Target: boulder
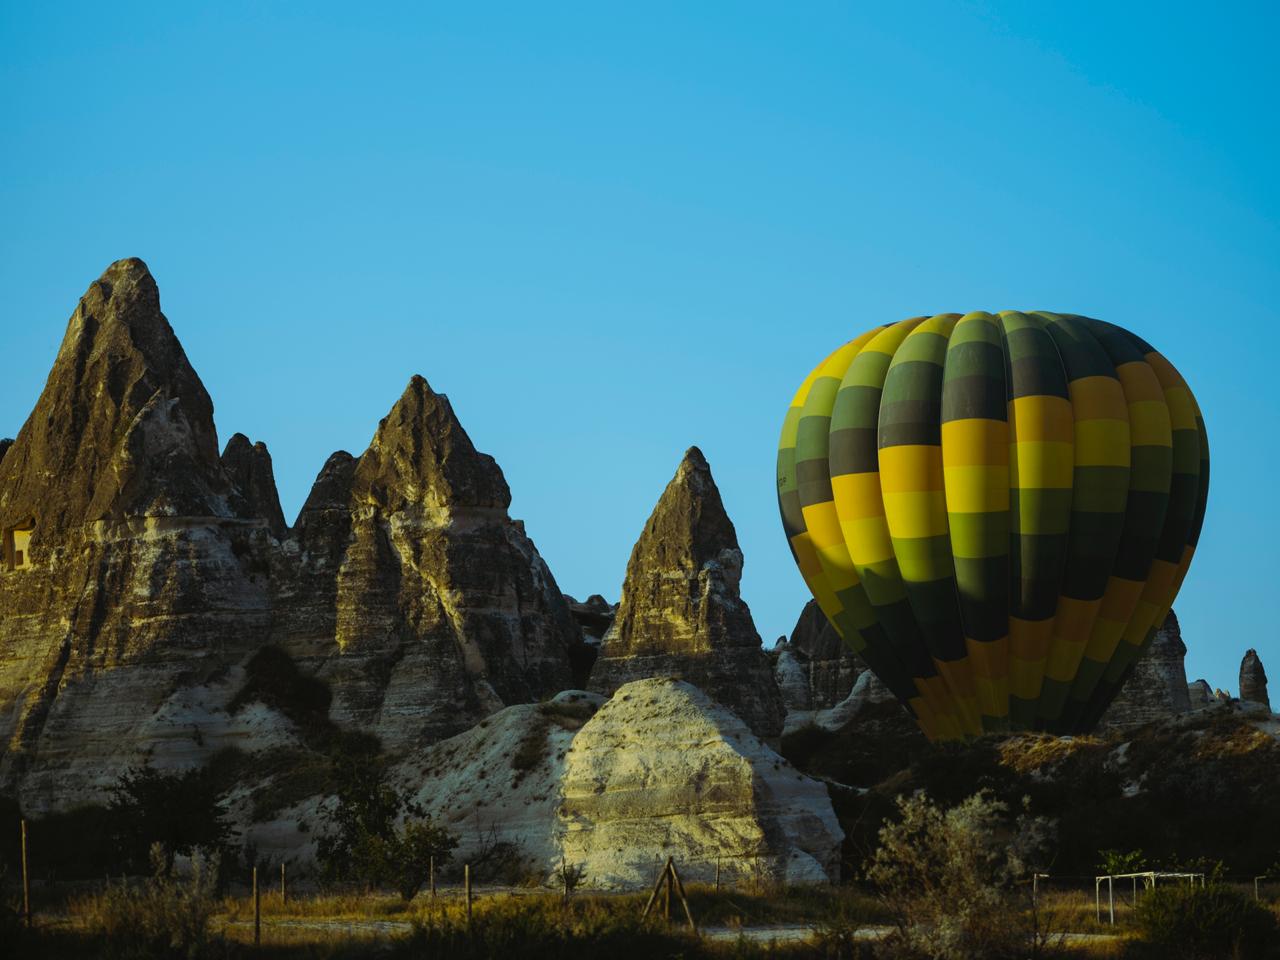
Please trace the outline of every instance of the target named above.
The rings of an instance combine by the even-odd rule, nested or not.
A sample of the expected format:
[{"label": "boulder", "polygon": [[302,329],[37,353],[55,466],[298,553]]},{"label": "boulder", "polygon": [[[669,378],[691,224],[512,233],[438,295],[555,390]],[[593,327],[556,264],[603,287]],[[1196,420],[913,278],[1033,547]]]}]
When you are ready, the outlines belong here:
[{"label": "boulder", "polygon": [[1133,666],[1132,671],[1119,693],[1103,715],[1098,728],[1103,731],[1121,731],[1188,712],[1192,707],[1184,665],[1186,650],[1175,613],[1171,610],[1156,634],[1146,654]]},{"label": "boulder", "polygon": [[674,677],[687,680],[739,715],[756,734],[777,744],[781,734],[785,709],[769,661],[739,588],[744,557],[704,455],[695,447],[688,450],[648,520],[630,556],[617,615],[603,639],[600,656],[591,674],[590,689],[609,695],[625,683],[649,677]]},{"label": "boulder", "polygon": [[1239,698],[1244,701],[1262,704],[1270,709],[1266,674],[1256,650],[1249,648],[1242,661],[1239,674]]}]

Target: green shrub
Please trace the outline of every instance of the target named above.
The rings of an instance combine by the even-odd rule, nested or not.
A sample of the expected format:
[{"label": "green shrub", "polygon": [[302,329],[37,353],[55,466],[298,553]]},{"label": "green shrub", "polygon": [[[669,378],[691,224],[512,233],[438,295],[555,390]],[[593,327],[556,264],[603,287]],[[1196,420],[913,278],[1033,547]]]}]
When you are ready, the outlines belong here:
[{"label": "green shrub", "polygon": [[1280,925],[1273,914],[1251,899],[1229,888],[1216,884],[1194,888],[1179,883],[1156,887],[1139,901],[1136,912],[1138,936],[1130,951],[1134,956],[1180,960],[1207,960],[1226,957],[1235,960],[1259,960],[1280,957]]},{"label": "green shrub", "polygon": [[1045,946],[1045,938],[1029,908],[1029,881],[1035,859],[1047,845],[1049,824],[1027,816],[1012,819],[1006,806],[982,791],[950,808],[940,807],[924,794],[898,799],[899,819],[883,827],[867,876],[877,887],[887,911],[892,915],[895,928],[884,944],[904,956],[918,956],[941,960],[991,960],[1024,956]]}]

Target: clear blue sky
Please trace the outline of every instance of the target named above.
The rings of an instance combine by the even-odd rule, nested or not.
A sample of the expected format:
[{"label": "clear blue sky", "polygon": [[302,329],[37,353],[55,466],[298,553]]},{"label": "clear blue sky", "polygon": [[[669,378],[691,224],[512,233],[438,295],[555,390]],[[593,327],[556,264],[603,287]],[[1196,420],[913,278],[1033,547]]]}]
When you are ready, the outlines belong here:
[{"label": "clear blue sky", "polygon": [[744,591],[767,643],[790,628],[807,595],[784,542],[775,508],[774,451],[781,415],[797,383],[823,353],[871,325],[927,311],[1016,308],[1082,312],[1120,322],[1156,343],[1190,380],[1207,416],[1215,464],[1201,550],[1179,602],[1190,674],[1233,689],[1242,652],[1255,645],[1280,681],[1279,389],[1275,334],[1280,291],[1277,11],[1275,4],[381,4],[29,4],[4,0],[0,8],[0,435],[15,433],[33,406],[79,293],[116,257],[142,256],[160,281],[163,306],[214,399],[221,439],[238,430],[269,443],[290,520],[331,450],[359,451],[415,371],[450,396],[478,447],[498,457],[529,530],[566,592],[617,596],[629,550],[686,445],[700,444],[711,462],[746,553]]}]

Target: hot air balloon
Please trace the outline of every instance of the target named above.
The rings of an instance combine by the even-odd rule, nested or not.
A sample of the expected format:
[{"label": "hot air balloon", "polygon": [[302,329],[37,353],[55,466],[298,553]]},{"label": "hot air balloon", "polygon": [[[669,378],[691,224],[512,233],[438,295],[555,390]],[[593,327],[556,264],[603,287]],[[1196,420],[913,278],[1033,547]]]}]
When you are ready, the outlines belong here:
[{"label": "hot air balloon", "polygon": [[959,739],[1007,729],[1080,734],[1093,729],[1160,627],[1187,573],[1205,514],[1209,475],[1207,434],[1194,396],[1176,369],[1148,343],[1116,325],[1084,317],[1043,312],[973,313],[913,318],[875,328],[834,350],[801,384],[785,417],[778,454],[778,495],[784,528],[801,574],[833,627],[912,714],[930,740]]}]

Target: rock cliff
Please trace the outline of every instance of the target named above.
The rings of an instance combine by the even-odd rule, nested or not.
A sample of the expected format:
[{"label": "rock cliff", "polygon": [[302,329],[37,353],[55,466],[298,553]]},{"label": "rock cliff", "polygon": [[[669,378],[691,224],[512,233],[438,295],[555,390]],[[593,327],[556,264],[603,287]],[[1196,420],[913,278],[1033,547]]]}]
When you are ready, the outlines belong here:
[{"label": "rock cliff", "polygon": [[1172,717],[1189,711],[1192,707],[1184,665],[1186,651],[1175,612],[1170,611],[1164,623],[1158,630],[1147,653],[1135,666],[1120,692],[1104,714],[1099,725],[1100,731],[1117,731]]},{"label": "rock cliff", "polygon": [[331,720],[377,734],[393,750],[451,735],[509,703],[537,700],[569,685],[568,645],[580,634],[553,579],[519,522],[508,517],[509,490],[495,461],[475,449],[446,399],[415,376],[360,458],[339,452],[327,461],[292,531],[285,524],[266,447],[236,433],[220,456],[212,403],[161,309],[157,285],[142,260],[114,262],[79,300],[44,390],[15,441],[0,451],[0,790],[17,794],[30,814],[100,799],[122,770],[149,756],[196,764],[227,737],[242,737],[247,721],[232,705],[235,679],[254,655],[271,644],[332,688]]},{"label": "rock cliff", "polygon": [[381,421],[368,449],[358,460],[338,452],[326,463],[283,551],[297,566],[279,565],[275,642],[334,688],[333,720],[375,732],[393,749],[453,735],[508,704],[537,700],[570,686],[568,649],[579,633],[555,581],[519,522],[509,518],[510,492],[494,458],[476,451],[445,396],[434,392],[422,377],[414,377],[387,417]]},{"label": "rock cliff", "polygon": [[0,527],[5,543],[0,585],[0,778],[6,791],[19,790],[28,811],[87,801],[145,749],[142,727],[179,686],[202,683],[264,641],[269,627],[269,601],[262,557],[270,536],[228,476],[219,458],[212,403],[162,312],[156,283],[140,259],[113,263],[82,297],[72,316],[44,391],[0,466]]},{"label": "rock cliff", "polygon": [[630,556],[617,615],[602,641],[600,655],[591,674],[590,689],[609,695],[625,682],[651,677],[675,677],[687,680],[739,715],[758,736],[778,742],[785,711],[771,666],[739,588],[743,559],[732,523],[726,513],[706,459],[696,447],[688,450],[649,518]]},{"label": "rock cliff", "polygon": [[1270,710],[1270,704],[1267,687],[1267,677],[1261,661],[1255,649],[1248,649],[1242,661],[1239,674],[1239,700],[1265,705]]}]

